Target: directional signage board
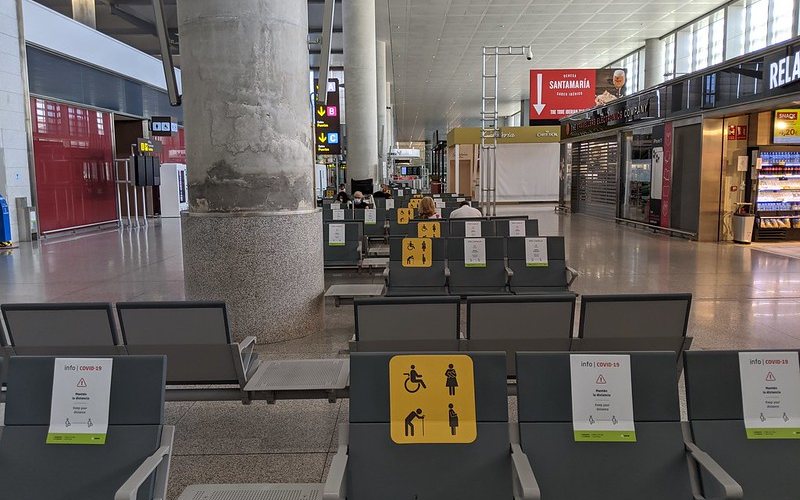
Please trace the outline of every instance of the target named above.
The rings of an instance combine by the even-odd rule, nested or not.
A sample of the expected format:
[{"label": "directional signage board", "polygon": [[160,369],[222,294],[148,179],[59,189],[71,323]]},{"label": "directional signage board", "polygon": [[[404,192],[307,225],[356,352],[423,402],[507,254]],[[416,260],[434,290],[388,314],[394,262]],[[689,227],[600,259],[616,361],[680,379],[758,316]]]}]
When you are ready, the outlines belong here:
[{"label": "directional signage board", "polygon": [[[328,94],[327,99],[327,105],[315,102],[315,150],[317,155],[341,155],[340,105],[340,91],[338,79],[329,79],[327,90]],[[315,85],[319,85],[319,81],[315,81]]]},{"label": "directional signage board", "polygon": [[477,438],[477,419],[475,399],[474,368],[472,358],[463,354],[444,355],[399,355],[392,357],[389,363],[391,438],[394,443],[406,445],[438,443],[445,444],[473,443]]},{"label": "directional signage board", "polygon": [[607,104],[625,95],[625,87],[627,80],[626,70],[616,68],[599,70],[591,69],[566,69],[530,70],[530,125],[538,125],[560,119],[598,106]]}]

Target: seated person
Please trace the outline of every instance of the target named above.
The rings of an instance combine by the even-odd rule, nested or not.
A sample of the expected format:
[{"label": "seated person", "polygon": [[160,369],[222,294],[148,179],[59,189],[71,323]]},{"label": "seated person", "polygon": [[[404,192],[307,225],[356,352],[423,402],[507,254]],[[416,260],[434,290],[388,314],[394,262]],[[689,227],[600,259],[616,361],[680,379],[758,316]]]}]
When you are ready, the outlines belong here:
[{"label": "seated person", "polygon": [[421,219],[441,219],[441,215],[437,212],[434,200],[430,197],[426,196],[420,202],[418,218]]},{"label": "seated person", "polygon": [[350,201],[350,198],[345,189],[345,184],[340,184],[339,186],[339,190],[337,194],[335,199],[340,203],[346,203]]},{"label": "seated person", "polygon": [[471,207],[469,201],[464,201],[460,203],[460,207],[452,212],[451,211],[450,217],[451,219],[460,218],[478,218],[483,216],[480,210],[475,208]]},{"label": "seated person", "polygon": [[373,193],[373,198],[378,198],[391,199],[392,197],[391,192],[389,186],[385,184],[381,184],[381,189],[375,193]]},{"label": "seated person", "polygon": [[353,209],[364,209],[371,208],[371,206],[368,202],[364,197],[363,193],[361,191],[357,191],[353,193]]}]

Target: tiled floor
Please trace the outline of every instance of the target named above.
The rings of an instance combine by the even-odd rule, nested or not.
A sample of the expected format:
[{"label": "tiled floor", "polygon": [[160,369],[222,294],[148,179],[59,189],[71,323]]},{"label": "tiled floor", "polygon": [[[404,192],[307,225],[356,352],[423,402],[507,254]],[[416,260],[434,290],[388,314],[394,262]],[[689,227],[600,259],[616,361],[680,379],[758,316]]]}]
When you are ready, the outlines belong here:
[{"label": "tiled floor", "polygon": [[[583,216],[556,215],[550,207],[500,207],[501,214],[527,213],[539,219],[541,234],[566,236],[568,263],[582,274],[572,288],[579,293],[650,292],[692,292],[694,296],[689,331],[695,337],[694,348],[800,348],[800,257],[800,245],[780,245],[775,254],[770,247],[690,242],[628,228]],[[321,401],[282,401],[271,405],[259,401],[247,407],[235,402],[215,403],[168,403],[168,422],[177,425],[174,462],[171,477],[170,498],[175,498],[186,485],[197,482],[320,482],[335,446],[335,426],[347,420],[347,400],[333,404]],[[184,299],[179,222],[168,219],[145,230],[110,231],[57,239],[0,254],[0,302]],[[304,339],[258,347],[264,356],[274,358],[341,356],[353,329],[352,306],[335,307],[329,302],[324,331],[314,332]],[[326,272],[326,284],[353,282],[381,282],[380,273]]]}]

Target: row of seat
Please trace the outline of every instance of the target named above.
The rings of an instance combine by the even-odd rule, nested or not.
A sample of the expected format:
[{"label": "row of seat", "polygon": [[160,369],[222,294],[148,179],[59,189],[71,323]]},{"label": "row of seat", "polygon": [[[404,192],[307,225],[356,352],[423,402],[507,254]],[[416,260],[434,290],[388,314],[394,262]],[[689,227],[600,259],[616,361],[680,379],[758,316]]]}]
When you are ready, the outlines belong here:
[{"label": "row of seat", "polygon": [[343,267],[358,267],[359,263],[371,249],[370,241],[377,238],[383,241],[390,237],[406,236],[415,237],[535,237],[539,235],[538,220],[523,217],[484,218],[480,219],[426,220],[413,219],[404,224],[387,217],[391,215],[380,209],[375,209],[375,223],[365,221],[369,210],[343,210],[344,220],[325,219],[323,223],[323,236],[324,258],[326,268]]},{"label": "row of seat", "polygon": [[[750,440],[745,430],[738,352],[688,351],[683,359],[689,420],[681,421],[678,372],[672,353],[654,352],[619,353],[629,356],[635,442],[577,442],[575,435],[571,380],[572,353],[517,352],[518,420],[509,420],[503,353],[450,353],[470,356],[474,372],[476,439],[468,443],[399,444],[392,437],[391,384],[390,365],[397,353],[354,353],[351,358],[352,372],[348,423],[339,429],[339,445],[324,484],[286,485],[280,490],[294,492],[296,497],[350,500],[433,498],[441,500],[523,499],[535,500],[616,499],[681,500],[714,499],[782,500],[796,498],[800,487],[800,476],[790,472],[800,465],[800,439]],[[179,500],[219,498],[234,500],[259,497],[257,492],[276,491],[280,485],[193,485],[185,490]]]},{"label": "row of seat", "polygon": [[[0,335],[0,348],[5,356],[18,355],[75,356],[145,355],[164,355],[168,357],[167,383],[171,386],[168,394],[169,400],[240,400],[248,404],[253,398],[273,400],[278,397],[292,397],[299,392],[308,397],[335,398],[348,384],[349,364],[343,359],[262,361],[254,350],[257,339],[251,336],[238,343],[232,340],[226,305],[222,302],[168,301],[117,303],[115,309],[110,303],[81,303],[5,304],[0,307],[7,335]],[[0,383],[4,379],[0,371]]]},{"label": "row of seat", "polygon": [[478,267],[468,266],[465,252],[467,241],[474,238],[447,238],[430,240],[430,261],[424,268],[409,264],[408,258],[404,256],[404,249],[415,243],[405,238],[390,238],[390,255],[389,266],[384,272],[388,296],[420,296],[451,295],[463,297],[474,295],[536,294],[567,291],[579,273],[567,266],[565,253],[564,238],[560,237],[546,237],[546,261],[534,266],[529,265],[526,247],[528,238],[504,237],[479,238],[485,247],[485,265]]},{"label": "row of seat", "polygon": [[693,340],[687,333],[692,294],[656,294],[582,295],[581,299],[577,337],[573,337],[577,295],[572,293],[542,295],[470,297],[466,299],[466,329],[462,331],[461,302],[458,297],[363,298],[354,300],[355,334],[350,343],[350,352],[433,351],[506,351],[508,377],[516,376],[515,353],[521,351],[672,351],[679,362],[683,352],[689,349]]}]

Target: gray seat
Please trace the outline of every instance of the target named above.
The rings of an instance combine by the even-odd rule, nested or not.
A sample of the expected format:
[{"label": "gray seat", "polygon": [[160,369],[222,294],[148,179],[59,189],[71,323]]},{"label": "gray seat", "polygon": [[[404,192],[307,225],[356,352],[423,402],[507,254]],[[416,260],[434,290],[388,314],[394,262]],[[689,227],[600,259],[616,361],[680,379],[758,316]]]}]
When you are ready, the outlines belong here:
[{"label": "gray seat", "polygon": [[[167,392],[171,399],[207,399],[217,399],[246,398],[242,390],[257,369],[260,363],[254,350],[257,338],[249,337],[240,343],[234,343],[231,339],[225,302],[202,302],[178,301],[174,302],[138,302],[118,303],[117,308],[122,334],[128,353],[134,355],[165,355],[168,359],[167,384],[172,385],[236,385],[238,389],[224,390],[202,389],[185,389],[178,393],[176,388]],[[208,396],[202,395],[207,390]]]},{"label": "gray seat", "polygon": [[450,237],[458,238],[462,238],[466,237],[466,224],[480,222],[480,237],[493,237],[497,235],[494,221],[478,218],[472,218],[470,219],[450,219]]},{"label": "gray seat", "polygon": [[17,500],[96,500],[123,499],[152,500],[165,498],[174,427],[164,425],[164,392],[166,361],[163,357],[113,357],[109,419],[106,444],[102,445],[59,445],[45,444],[50,422],[54,361],[53,357],[13,357],[10,362],[4,426],[0,438],[0,497]]},{"label": "gray seat", "polygon": [[520,441],[524,452],[528,455],[543,499],[552,500],[592,499],[597,500],[687,500],[705,498],[696,479],[696,464],[714,472],[714,477],[728,488],[729,495],[715,498],[740,498],[741,489],[713,460],[692,445],[685,443],[680,418],[676,366],[671,353],[634,353],[630,355],[634,420],[636,429],[636,443],[575,442],[572,417],[570,353],[519,353],[517,357],[517,377]]},{"label": "gray seat", "polygon": [[389,266],[384,272],[384,277],[386,281],[387,291],[386,296],[420,296],[447,295],[447,269],[445,263],[445,251],[446,245],[444,239],[431,239],[432,251],[432,261],[430,267],[405,267],[402,258],[402,247],[404,239],[392,237],[390,241],[390,255]]},{"label": "gray seat", "polygon": [[505,351],[507,355],[507,372],[509,377],[516,377],[516,352],[521,351],[569,351],[572,334],[576,295],[571,293],[548,295],[473,297],[467,298],[467,326],[466,339],[462,344],[462,349],[469,351]]},{"label": "gray seat", "polygon": [[[344,222],[338,221],[328,221],[324,223],[323,233],[324,257],[324,265],[326,268],[333,267],[358,267],[362,257],[363,223],[355,221]],[[344,234],[345,238],[344,245],[340,246],[332,246],[330,243],[330,227],[337,224],[344,225]]]},{"label": "gray seat", "polygon": [[[322,214],[323,214],[323,222],[336,221],[350,221],[355,220],[354,211],[352,208],[344,208],[347,204],[342,204],[338,206],[344,207],[340,208],[335,205],[331,206],[323,206]],[[334,219],[334,210],[341,210],[342,219]]]},{"label": "gray seat", "polygon": [[232,341],[224,302],[181,302],[137,302],[116,304],[127,349],[130,354],[162,354],[168,357],[168,370],[167,383],[171,385],[167,393],[169,400],[241,400],[246,404],[255,399],[275,400],[280,397],[297,397],[299,392],[304,397],[315,397],[335,400],[336,395],[346,387],[350,366],[342,359],[315,359],[260,361],[254,351],[256,338],[251,336],[238,343]]},{"label": "gray seat", "polygon": [[800,475],[794,473],[800,464],[800,439],[747,439],[743,417],[742,395],[738,352],[728,351],[690,351],[685,353],[685,377],[687,396],[688,415],[694,442],[722,466],[742,486],[747,500],[768,500],[797,498],[800,487]]},{"label": "gray seat", "polygon": [[[495,224],[498,236],[506,237],[510,237],[510,227],[509,222],[513,220],[517,221],[520,219],[506,218],[501,219],[495,219]],[[538,220],[534,219],[524,219],[525,233],[525,237],[535,237],[539,236]]]},{"label": "gray seat", "polygon": [[[352,379],[350,393],[349,425],[340,427],[338,452],[333,459],[325,485],[325,499],[370,500],[376,499],[389,500],[431,499],[442,500],[475,500],[523,498],[537,498],[520,492],[530,492],[530,484],[523,479],[523,488],[516,492],[512,483],[520,477],[530,477],[529,468],[509,432],[505,369],[505,356],[501,353],[470,353],[474,366],[475,396],[477,419],[477,439],[469,444],[446,444],[402,445],[394,443],[390,437],[389,378],[389,363],[394,353],[354,353],[351,357]],[[524,464],[526,470],[516,474],[518,464]]]},{"label": "gray seat", "polygon": [[633,294],[611,295],[582,295],[578,338],[573,340],[572,351],[671,351],[676,353],[676,361],[680,361],[681,354],[691,346],[692,338],[687,336],[687,331],[692,294]]},{"label": "gray seat", "polygon": [[355,336],[351,344],[351,352],[433,351],[457,351],[459,347],[460,313],[460,299],[456,297],[384,297],[358,299],[354,300]]},{"label": "gray seat", "polygon": [[367,224],[365,221],[366,210],[360,209],[354,211],[354,219],[363,223],[363,232],[364,236],[374,238],[385,237],[386,233],[386,221],[387,221],[385,208],[375,208],[376,220],[375,224]]},{"label": "gray seat", "polygon": [[512,272],[509,283],[511,291],[516,294],[528,294],[547,293],[567,291],[572,282],[577,274],[567,267],[565,254],[564,237],[547,237],[548,267],[528,267],[526,261],[525,238],[508,238],[507,245],[508,266]]},{"label": "gray seat", "polygon": [[392,210],[391,216],[387,216],[389,219],[389,236],[394,237],[400,237],[407,236],[416,237],[415,232],[416,231],[412,232],[411,224],[399,224],[396,219],[396,211]]},{"label": "gray seat", "polygon": [[507,288],[509,273],[505,264],[505,239],[496,237],[481,238],[485,243],[485,251],[486,263],[485,267],[467,267],[465,263],[465,238],[448,238],[447,247],[449,278],[449,294],[464,297],[474,295],[504,295],[512,293]]},{"label": "gray seat", "polygon": [[121,346],[113,318],[113,310],[110,303],[40,303],[38,304],[5,304],[0,307],[8,332],[8,344],[4,336],[0,335],[0,343],[18,355],[78,356],[105,356],[125,354],[125,349]]},{"label": "gray seat", "polygon": [[[408,235],[411,237],[434,237],[425,230],[425,224],[435,223],[439,223],[440,232],[438,238],[447,238],[449,235],[449,225],[446,220],[438,219],[425,220],[415,219],[408,224]],[[423,231],[420,230],[420,225],[423,225]]]}]

